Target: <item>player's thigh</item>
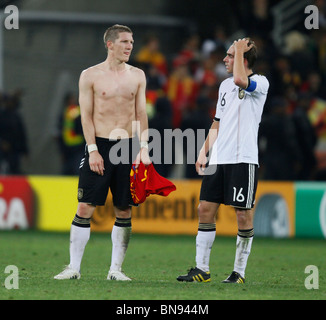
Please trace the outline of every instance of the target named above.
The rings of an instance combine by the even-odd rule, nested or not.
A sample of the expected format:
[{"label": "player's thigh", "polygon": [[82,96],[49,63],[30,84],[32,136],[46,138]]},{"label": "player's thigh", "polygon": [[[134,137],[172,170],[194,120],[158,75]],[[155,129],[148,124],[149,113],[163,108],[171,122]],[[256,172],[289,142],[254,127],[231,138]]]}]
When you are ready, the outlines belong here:
[{"label": "player's thigh", "polygon": [[133,204],[130,188],[130,173],[132,164],[123,164],[119,163],[121,164],[116,165],[114,169],[114,173],[112,177],[111,184],[110,186],[113,200],[114,207],[122,209],[126,209],[121,211],[125,211],[129,206]]},{"label": "player's thigh", "polygon": [[258,166],[254,164],[240,163],[238,164],[231,164],[225,166],[225,204],[230,205],[236,208],[243,209],[249,209],[253,208],[255,200],[255,196],[257,187],[258,173]]},{"label": "player's thigh", "polygon": [[[219,204],[224,202],[224,173],[223,166],[219,165],[211,165],[207,168],[213,173],[207,175],[205,174],[202,181],[200,193],[200,201],[206,201]],[[211,168],[215,168],[212,171]]]},{"label": "player's thigh", "polygon": [[80,171],[78,186],[78,201],[81,203],[87,203],[94,206],[100,205],[100,206],[104,205],[106,201],[110,183],[111,177],[111,170],[107,166],[103,176],[96,174],[98,173],[92,172],[89,168],[83,167]]}]

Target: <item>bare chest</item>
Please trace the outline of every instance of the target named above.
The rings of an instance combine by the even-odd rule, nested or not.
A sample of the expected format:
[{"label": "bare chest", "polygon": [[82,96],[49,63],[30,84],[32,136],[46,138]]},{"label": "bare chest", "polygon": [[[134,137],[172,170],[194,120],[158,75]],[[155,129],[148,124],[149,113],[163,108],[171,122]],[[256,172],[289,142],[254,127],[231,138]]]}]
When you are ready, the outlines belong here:
[{"label": "bare chest", "polygon": [[129,101],[133,101],[137,93],[138,88],[138,84],[136,80],[128,76],[127,72],[126,74],[117,76],[118,75],[110,74],[99,77],[94,83],[94,90],[95,98],[99,100],[115,100],[118,102],[125,100]]}]

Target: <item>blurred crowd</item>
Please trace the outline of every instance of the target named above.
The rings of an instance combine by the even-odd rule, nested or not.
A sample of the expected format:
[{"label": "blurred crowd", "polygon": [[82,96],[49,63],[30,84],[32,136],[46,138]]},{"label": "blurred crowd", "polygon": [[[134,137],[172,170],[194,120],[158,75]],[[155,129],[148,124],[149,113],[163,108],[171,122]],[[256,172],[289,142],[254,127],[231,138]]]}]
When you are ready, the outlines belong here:
[{"label": "blurred crowd", "polygon": [[27,135],[24,120],[19,111],[21,104],[21,97],[22,93],[19,89],[12,93],[0,93],[0,174],[22,174],[21,167],[21,158],[28,156],[29,148],[28,150]]},{"label": "blurred crowd", "polygon": [[[250,36],[255,42],[258,48],[259,57],[254,69],[255,73],[264,74],[271,84],[260,127],[259,140],[260,164],[260,178],[267,180],[326,180],[326,19],[324,1],[316,1],[319,7],[320,17],[318,30],[310,30],[300,29],[286,34],[282,47],[277,47],[271,37],[272,21],[266,7],[257,7],[246,20],[237,35]],[[175,54],[167,56],[163,53],[159,34],[145,34],[141,48],[133,53],[133,61],[129,62],[143,69],[147,77],[147,109],[149,120],[149,127],[157,129],[163,136],[164,129],[204,129],[208,132],[214,116],[220,83],[228,77],[223,61],[226,51],[235,39],[222,25],[216,25],[213,37],[205,38],[195,33],[188,36]],[[19,106],[19,94],[10,95],[2,94],[0,102],[0,173],[20,174],[19,158],[28,154],[24,124],[17,110]],[[59,125],[60,131],[58,138],[63,161],[63,174],[76,174],[76,163],[82,152],[84,144],[80,123],[80,114],[75,97],[67,96]],[[164,176],[170,177],[173,171],[173,165],[157,165],[157,171]],[[198,178],[193,164],[185,165],[184,178]],[[187,152],[185,146],[183,152]]]},{"label": "blurred crowd", "polygon": [[[326,19],[324,1],[316,1],[320,14],[318,30],[307,30],[303,28],[286,33],[282,47],[276,46],[271,36],[272,19],[266,7],[259,5],[244,20],[251,23],[243,23],[241,30],[237,34],[238,38],[250,35],[258,47],[259,57],[253,72],[265,75],[271,84],[260,127],[259,140],[260,164],[260,178],[267,180],[326,180]],[[209,129],[215,113],[219,86],[224,79],[230,76],[226,72],[223,60],[227,50],[234,40],[223,26],[217,24],[214,37],[203,39],[197,34],[191,34],[184,42],[180,50],[171,57],[164,56],[160,47],[160,35],[150,34],[145,37],[143,46],[135,55],[135,64],[144,69],[147,76],[147,103],[150,127],[161,131],[167,128],[196,129]],[[193,165],[186,165],[185,178],[199,178]],[[172,169],[170,165],[164,165],[157,171],[168,176]],[[260,4],[265,1],[255,1]],[[184,147],[184,154],[188,150]]]}]

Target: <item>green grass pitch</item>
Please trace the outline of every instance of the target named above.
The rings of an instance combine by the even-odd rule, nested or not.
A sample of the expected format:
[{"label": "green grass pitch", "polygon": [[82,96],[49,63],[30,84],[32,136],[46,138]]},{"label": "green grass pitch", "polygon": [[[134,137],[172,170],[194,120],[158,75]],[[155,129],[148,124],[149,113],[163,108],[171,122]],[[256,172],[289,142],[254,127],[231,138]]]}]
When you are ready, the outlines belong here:
[{"label": "green grass pitch", "polygon": [[[170,236],[133,234],[129,246],[123,267],[124,272],[134,280],[130,282],[106,281],[111,255],[111,242],[109,234],[99,233],[92,233],[91,238],[86,248],[82,264],[81,280],[54,281],[53,276],[61,271],[65,264],[69,264],[69,233],[51,233],[35,231],[0,231],[0,300],[117,300],[267,300],[326,300],[326,251],[325,240],[303,239],[283,239],[255,238],[249,259],[246,274],[246,284],[242,285],[220,283],[232,272],[235,250],[235,237],[216,237],[212,250],[210,264],[212,280],[210,283],[181,283],[175,280],[177,276],[185,273],[195,262],[195,236]],[[304,280],[310,275],[304,272],[307,265],[315,265],[318,269],[318,289],[306,289]],[[11,275],[4,272],[7,265],[15,265],[19,271],[18,289],[7,289],[6,278]]]}]

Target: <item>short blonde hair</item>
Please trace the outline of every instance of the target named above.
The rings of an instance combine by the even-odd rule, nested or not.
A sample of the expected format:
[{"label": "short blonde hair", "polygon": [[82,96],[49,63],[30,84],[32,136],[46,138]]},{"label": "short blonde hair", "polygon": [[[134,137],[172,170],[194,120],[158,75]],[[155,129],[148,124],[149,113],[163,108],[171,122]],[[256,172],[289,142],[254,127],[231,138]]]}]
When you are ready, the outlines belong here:
[{"label": "short blonde hair", "polygon": [[103,39],[106,50],[108,50],[107,43],[109,41],[113,42],[117,39],[119,38],[119,33],[126,32],[133,34],[132,30],[128,27],[123,25],[116,24],[110,27],[105,31]]}]

